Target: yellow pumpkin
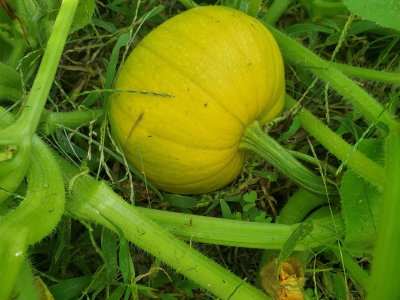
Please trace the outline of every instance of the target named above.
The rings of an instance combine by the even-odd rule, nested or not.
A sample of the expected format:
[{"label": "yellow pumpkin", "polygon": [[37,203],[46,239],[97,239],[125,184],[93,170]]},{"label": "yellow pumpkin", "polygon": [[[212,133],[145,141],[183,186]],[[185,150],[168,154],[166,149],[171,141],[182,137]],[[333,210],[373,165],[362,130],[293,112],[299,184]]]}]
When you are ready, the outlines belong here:
[{"label": "yellow pumpkin", "polygon": [[258,20],[231,8],[216,6],[207,6],[192,9],[173,17],[148,34],[131,53],[119,71],[115,86],[118,91],[111,96],[109,108],[109,118],[113,131],[123,150],[128,161],[161,189],[169,192],[185,194],[205,193],[221,188],[237,177],[243,166],[244,154],[239,145],[243,132],[253,121],[258,120],[261,124],[270,120],[280,113],[284,103],[284,70],[281,55],[276,43],[269,31]]}]

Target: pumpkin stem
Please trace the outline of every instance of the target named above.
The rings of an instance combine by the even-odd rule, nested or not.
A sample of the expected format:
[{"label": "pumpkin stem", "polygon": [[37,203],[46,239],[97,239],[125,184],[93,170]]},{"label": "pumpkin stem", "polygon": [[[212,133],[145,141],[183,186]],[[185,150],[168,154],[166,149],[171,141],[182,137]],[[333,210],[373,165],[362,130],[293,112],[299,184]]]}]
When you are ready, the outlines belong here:
[{"label": "pumpkin stem", "polygon": [[314,193],[325,195],[330,195],[337,194],[337,189],[322,178],[318,176],[308,169],[289,153],[289,151],[283,147],[271,137],[262,130],[258,121],[255,121],[246,129],[240,143],[239,147],[256,153],[265,159],[275,167],[282,173],[299,185]]},{"label": "pumpkin stem", "polygon": [[[260,290],[254,287],[202,254],[191,246],[169,233],[167,229],[158,225],[143,215],[141,210],[127,203],[116,194],[112,190],[104,181],[97,181],[92,177],[80,174],[77,169],[64,159],[60,158],[59,163],[62,168],[66,181],[71,182],[66,209],[68,214],[76,219],[96,222],[118,233],[122,237],[151,254],[217,296],[222,299],[271,299]],[[190,227],[186,224],[182,227]],[[186,218],[186,222],[191,221]]]}]

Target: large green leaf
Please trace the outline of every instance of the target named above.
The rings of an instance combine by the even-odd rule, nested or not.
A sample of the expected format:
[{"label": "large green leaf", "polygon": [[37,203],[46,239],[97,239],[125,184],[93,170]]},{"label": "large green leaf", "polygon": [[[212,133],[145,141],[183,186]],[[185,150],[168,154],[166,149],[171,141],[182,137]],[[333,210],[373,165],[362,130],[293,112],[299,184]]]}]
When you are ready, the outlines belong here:
[{"label": "large green leaf", "polygon": [[370,20],[374,22],[383,27],[391,28],[400,31],[400,1],[396,0],[343,0],[348,9],[353,13],[360,16],[364,19]]},{"label": "large green leaf", "polygon": [[[345,244],[351,252],[361,254],[369,251],[373,248],[376,237],[376,227],[379,208],[379,202],[381,195],[379,191],[351,170],[347,170],[343,176],[341,181],[340,192],[342,203],[342,211],[346,226],[346,233]],[[381,161],[383,152],[382,148],[383,146],[380,140],[363,140],[359,147],[359,149],[372,159],[376,161]]]}]

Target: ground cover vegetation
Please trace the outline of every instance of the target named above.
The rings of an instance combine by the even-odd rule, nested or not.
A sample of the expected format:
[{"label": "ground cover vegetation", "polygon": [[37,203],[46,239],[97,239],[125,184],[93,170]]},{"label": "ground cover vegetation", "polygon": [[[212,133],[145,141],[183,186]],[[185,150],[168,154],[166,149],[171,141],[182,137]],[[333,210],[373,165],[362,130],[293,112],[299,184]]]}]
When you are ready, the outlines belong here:
[{"label": "ground cover vegetation", "polygon": [[[367,299],[399,299],[400,293],[396,284],[399,262],[400,161],[399,86],[400,5],[396,1],[316,0],[288,1],[235,0],[194,2],[190,0],[173,1],[83,0],[2,0],[0,4],[0,299]],[[243,168],[233,181],[215,191],[197,194],[168,193],[161,190],[125,158],[123,149],[110,128],[108,113],[109,100],[118,92],[114,85],[120,67],[142,39],[167,20],[197,6],[226,6],[258,19],[271,33],[279,48],[284,62],[286,96],[283,112],[262,126],[254,125],[243,140],[241,148],[245,151]],[[295,168],[289,169],[264,150],[272,148]]]}]

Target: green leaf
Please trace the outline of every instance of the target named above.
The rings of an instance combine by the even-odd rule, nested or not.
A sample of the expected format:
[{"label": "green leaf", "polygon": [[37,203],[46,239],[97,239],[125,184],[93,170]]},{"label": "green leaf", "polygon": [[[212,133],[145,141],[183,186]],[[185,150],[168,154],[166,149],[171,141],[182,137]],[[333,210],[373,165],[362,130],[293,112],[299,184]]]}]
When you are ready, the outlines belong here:
[{"label": "green leaf", "polygon": [[298,37],[306,33],[314,32],[319,33],[327,33],[329,34],[334,33],[334,29],[323,26],[310,23],[299,23],[290,26],[285,29],[287,30],[285,30],[287,34],[293,37]]},{"label": "green leaf", "polygon": [[344,116],[335,117],[334,119],[340,122],[341,125],[339,127],[336,131],[337,134],[341,136],[347,133],[349,133],[357,140],[359,140],[363,133],[363,131],[361,127],[355,122],[354,118],[348,115],[344,115]]},{"label": "green leaf", "polygon": [[312,19],[316,19],[324,17],[330,17],[339,15],[347,13],[346,12],[346,8],[342,1],[340,0],[301,0],[300,2],[305,6],[309,13]]},{"label": "green leaf", "polygon": [[129,244],[125,237],[119,234],[120,243],[119,244],[119,262],[120,270],[124,283],[130,284],[130,283],[132,279],[132,275],[134,272],[133,264],[131,255],[130,254]]},{"label": "green leaf", "polygon": [[[0,62],[7,62],[10,55],[16,42],[22,37],[18,32],[14,30],[14,24],[10,17],[7,14],[5,9],[0,9]],[[14,31],[18,37],[18,38],[14,36]]]},{"label": "green leaf", "polygon": [[56,131],[56,136],[58,144],[63,150],[66,153],[73,155],[82,159],[86,157],[87,155],[86,151],[82,148],[73,143],[72,141],[68,139],[67,135],[63,131],[59,130]]},{"label": "green leaf", "polygon": [[257,222],[261,222],[270,223],[272,220],[272,218],[268,217],[267,219],[266,213],[262,211],[259,215],[254,218],[254,221]]},{"label": "green leaf", "polygon": [[117,259],[117,243],[115,234],[110,230],[106,228],[103,228],[101,238],[102,251],[103,257],[106,273],[106,279],[109,284],[114,281],[117,275],[118,270]]},{"label": "green leaf", "polygon": [[327,271],[322,273],[323,282],[326,289],[327,294],[330,294],[332,298],[337,299],[349,299],[346,286],[346,283],[344,279],[343,273],[342,273],[335,271]]},{"label": "green leaf", "polygon": [[253,202],[249,202],[251,203],[248,203],[243,206],[243,211],[246,212],[247,212],[251,209],[255,207],[255,203]]},{"label": "green leaf", "polygon": [[104,86],[107,89],[111,88],[116,74],[117,72],[117,67],[120,50],[122,47],[126,47],[128,44],[130,39],[130,35],[127,33],[123,33],[118,39],[113,49],[109,60],[105,77],[106,80]]},{"label": "green leaf", "polygon": [[271,182],[276,182],[278,179],[278,173],[274,172],[270,172],[259,170],[253,170],[252,173],[270,181]]},{"label": "green leaf", "polygon": [[54,298],[60,300],[77,299],[82,291],[90,284],[91,280],[91,276],[83,276],[81,277],[77,277],[61,281],[55,284],[48,287],[50,291]]},{"label": "green leaf", "polygon": [[243,200],[248,203],[254,203],[257,199],[257,193],[255,191],[251,191],[246,193],[243,195]]},{"label": "green leaf", "polygon": [[22,91],[21,79],[19,73],[13,68],[7,65],[0,62],[0,99],[9,97],[15,100],[19,100],[22,96],[23,92]]},{"label": "green leaf", "polygon": [[282,133],[277,139],[278,142],[281,142],[287,140],[296,134],[296,133],[299,129],[301,125],[301,121],[299,117],[297,116],[295,116],[290,127],[287,131]]},{"label": "green leaf", "polygon": [[100,27],[106,30],[111,33],[115,33],[118,29],[117,28],[113,23],[102,20],[97,18],[93,18],[93,23],[96,27]]},{"label": "green leaf", "polygon": [[58,263],[63,256],[62,255],[67,249],[69,247],[71,239],[71,219],[69,218],[63,218],[59,224],[57,228],[57,241],[55,245],[55,247],[53,259],[54,263]]},{"label": "green leaf", "polygon": [[[356,253],[367,251],[371,249],[374,245],[376,237],[376,231],[377,217],[379,206],[380,193],[378,190],[356,174],[352,170],[347,170],[343,176],[341,181],[340,192],[342,204],[342,211],[346,227],[346,232],[345,245],[352,251]],[[366,154],[369,158],[380,161],[383,152],[381,140],[363,140],[359,145],[359,150]]]},{"label": "green leaf", "polygon": [[299,225],[292,233],[289,237],[285,242],[280,252],[278,259],[278,266],[282,262],[286,260],[293,252],[298,242],[302,241],[303,240],[308,236],[310,235],[314,228],[314,224],[313,220],[308,219],[301,223]]},{"label": "green leaf", "polygon": [[126,289],[126,287],[124,286],[118,286],[108,298],[108,300],[120,300],[124,294]]},{"label": "green leaf", "polygon": [[[266,215],[265,212],[259,210],[257,207],[253,206],[252,207],[250,206],[246,211],[252,221],[256,221],[256,217],[257,218],[260,220],[266,219],[265,218]],[[264,218],[261,217],[264,216]]]},{"label": "green leaf", "polygon": [[223,218],[226,219],[232,219],[232,213],[229,206],[226,202],[226,201],[221,199],[220,201],[220,205]]},{"label": "green leaf", "polygon": [[91,22],[91,19],[93,14],[95,10],[95,0],[80,0],[77,8],[70,32],[73,32],[78,30],[82,28]]},{"label": "green leaf", "polygon": [[[361,20],[359,21],[355,21],[351,24],[349,28],[345,34],[345,37],[348,37],[361,34],[365,32],[372,31],[372,30],[376,31],[380,27],[373,22],[369,20]],[[338,43],[341,37],[342,33],[343,32],[339,31],[329,36],[326,41],[326,44],[334,44]]]},{"label": "green leaf", "polygon": [[175,207],[182,208],[190,209],[194,208],[197,204],[197,200],[194,198],[189,196],[185,196],[172,194],[168,194],[164,196],[164,199],[173,206]]},{"label": "green leaf", "polygon": [[356,0],[344,0],[344,3],[351,12],[358,15],[364,19],[370,20],[374,22],[383,27],[391,28],[400,31],[400,23],[399,19],[400,13],[400,1],[396,0],[362,0],[364,1]]},{"label": "green leaf", "polygon": [[35,49],[45,45],[53,28],[54,21],[57,15],[60,5],[60,1],[56,0],[46,0],[42,1],[28,0],[16,0],[9,3],[13,10],[20,20],[26,34],[26,38],[28,38],[30,46]]}]

